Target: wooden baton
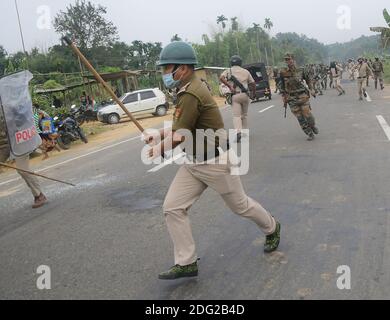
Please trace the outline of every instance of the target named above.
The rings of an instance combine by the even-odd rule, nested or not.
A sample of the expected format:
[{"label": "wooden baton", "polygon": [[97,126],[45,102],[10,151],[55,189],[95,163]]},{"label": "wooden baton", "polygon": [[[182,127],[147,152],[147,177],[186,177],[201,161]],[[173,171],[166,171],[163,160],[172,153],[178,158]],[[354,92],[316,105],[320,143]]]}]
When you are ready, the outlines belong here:
[{"label": "wooden baton", "polygon": [[100,83],[111,96],[114,101],[120,106],[127,115],[142,133],[145,131],[145,130],[135,118],[127,109],[122,102],[116,95],[109,85],[106,83],[100,75],[86,58],[77,47],[69,38],[70,37],[64,37],[62,38],[66,44],[70,46],[74,53],[80,58],[83,63],[87,68],[94,76],[96,80]]},{"label": "wooden baton", "polygon": [[49,180],[72,186],[75,187],[77,186],[71,183],[48,177],[43,175],[39,174],[29,171],[22,169],[0,162],[0,166],[6,167],[12,169],[26,173],[32,175],[43,178]]}]

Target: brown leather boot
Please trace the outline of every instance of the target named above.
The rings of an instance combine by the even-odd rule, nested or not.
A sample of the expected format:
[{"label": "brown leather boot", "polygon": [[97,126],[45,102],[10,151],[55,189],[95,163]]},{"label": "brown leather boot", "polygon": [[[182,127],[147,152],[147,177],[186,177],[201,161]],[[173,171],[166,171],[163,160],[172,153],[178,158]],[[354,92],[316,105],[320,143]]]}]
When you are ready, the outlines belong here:
[{"label": "brown leather boot", "polygon": [[47,203],[47,199],[41,192],[41,195],[37,197],[35,197],[35,200],[33,205],[32,208],[35,209],[42,207],[43,205]]}]

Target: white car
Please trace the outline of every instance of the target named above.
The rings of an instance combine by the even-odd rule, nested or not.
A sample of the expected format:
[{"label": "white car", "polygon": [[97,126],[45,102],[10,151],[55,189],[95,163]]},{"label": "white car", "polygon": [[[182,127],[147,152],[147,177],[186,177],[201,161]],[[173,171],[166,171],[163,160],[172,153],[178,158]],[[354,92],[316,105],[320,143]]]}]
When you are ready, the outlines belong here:
[{"label": "white car", "polygon": [[[150,89],[136,91],[124,94],[120,99],[130,113],[137,115],[151,113],[157,116],[165,116],[169,108],[169,104],[164,93],[158,88]],[[116,124],[120,122],[120,120],[128,117],[119,105],[115,104],[111,104],[100,109],[97,116],[99,121],[104,122],[102,123]]]}]

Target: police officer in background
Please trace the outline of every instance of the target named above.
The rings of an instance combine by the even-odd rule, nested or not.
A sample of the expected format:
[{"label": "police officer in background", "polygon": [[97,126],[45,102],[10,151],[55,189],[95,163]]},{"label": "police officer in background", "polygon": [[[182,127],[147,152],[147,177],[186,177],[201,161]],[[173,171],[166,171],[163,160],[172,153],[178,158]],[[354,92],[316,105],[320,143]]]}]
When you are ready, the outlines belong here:
[{"label": "police officer in background", "polygon": [[285,56],[286,68],[282,69],[281,74],[281,91],[285,105],[289,105],[292,112],[296,117],[302,129],[307,136],[309,141],[314,140],[315,136],[320,133],[315,123],[315,119],[311,111],[310,100],[310,93],[315,97],[315,93],[311,83],[309,75],[305,72],[304,68],[297,68],[293,54],[287,53]]},{"label": "police officer in background", "polygon": [[367,98],[366,81],[367,77],[374,74],[373,73],[371,69],[365,61],[361,56],[358,60],[358,64],[355,68],[356,71],[357,69],[358,75],[357,80],[358,88],[359,100],[362,101],[363,99],[363,94],[365,98],[366,96]]},{"label": "police officer in background", "polygon": [[[144,132],[144,141],[152,146],[148,155],[152,159],[159,157],[171,148],[185,145],[192,142],[194,147],[192,157],[194,161],[181,166],[175,178],[170,187],[163,206],[167,226],[174,245],[175,266],[159,275],[159,279],[170,280],[198,275],[198,268],[196,250],[189,219],[188,211],[208,187],[219,193],[227,205],[233,212],[254,222],[266,235],[264,252],[272,252],[278,248],[280,240],[280,223],[257,202],[246,195],[239,176],[231,174],[231,162],[218,160],[229,160],[230,156],[229,143],[226,144],[226,149],[219,152],[213,152],[215,161],[210,161],[208,154],[210,150],[222,146],[221,141],[216,139],[202,143],[203,138],[196,134],[196,129],[205,132],[213,132],[224,131],[224,123],[219,109],[205,83],[195,76],[194,67],[197,63],[195,52],[191,45],[180,41],[176,41],[166,46],[161,53],[160,60],[158,64],[162,69],[164,83],[167,88],[177,90],[178,101],[174,115],[172,129],[162,129],[157,137]],[[183,130],[191,131],[192,136],[183,135]]]},{"label": "police officer in background", "polygon": [[230,62],[231,68],[223,72],[220,78],[220,81],[229,88],[232,94],[232,101],[233,121],[234,127],[237,132],[237,142],[241,142],[242,130],[248,129],[248,109],[252,98],[254,99],[256,95],[256,87],[255,82],[250,72],[242,67],[242,58],[236,55],[232,57]]}]

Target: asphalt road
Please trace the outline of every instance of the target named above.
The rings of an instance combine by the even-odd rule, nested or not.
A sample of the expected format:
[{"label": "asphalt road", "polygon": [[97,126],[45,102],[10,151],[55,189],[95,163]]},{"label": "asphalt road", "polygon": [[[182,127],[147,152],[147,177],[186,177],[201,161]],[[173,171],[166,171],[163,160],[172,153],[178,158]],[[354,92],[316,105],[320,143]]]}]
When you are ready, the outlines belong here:
[{"label": "asphalt road", "polygon": [[[308,142],[290,112],[284,120],[281,99],[276,95],[274,100],[252,104],[250,109],[251,145],[249,174],[242,178],[248,194],[262,203],[282,224],[282,241],[278,251],[270,255],[263,254],[264,237],[254,224],[232,214],[215,192],[209,189],[190,212],[194,234],[198,247],[200,274],[198,278],[166,282],[158,281],[157,274],[173,265],[173,251],[161,209],[164,197],[178,167],[173,165],[154,172],[140,161],[141,140],[137,138],[91,153],[51,160],[33,169],[44,169],[41,173],[77,183],[75,188],[41,180],[45,192],[50,200],[48,205],[35,211],[30,209],[31,197],[26,187],[15,174],[0,174],[0,299],[375,299],[390,299],[390,141],[385,132],[386,123],[390,123],[390,90],[371,92],[372,103],[357,101],[355,85],[346,84],[347,95],[340,97],[332,89],[311,102],[321,133],[315,141]],[[37,267],[47,265],[51,270],[51,290],[38,290],[36,283],[38,278]],[[351,273],[351,290],[340,290],[337,286],[338,266],[349,266]],[[230,108],[223,111],[227,128],[232,126]],[[385,121],[382,128],[376,116],[382,116]]]}]

